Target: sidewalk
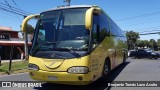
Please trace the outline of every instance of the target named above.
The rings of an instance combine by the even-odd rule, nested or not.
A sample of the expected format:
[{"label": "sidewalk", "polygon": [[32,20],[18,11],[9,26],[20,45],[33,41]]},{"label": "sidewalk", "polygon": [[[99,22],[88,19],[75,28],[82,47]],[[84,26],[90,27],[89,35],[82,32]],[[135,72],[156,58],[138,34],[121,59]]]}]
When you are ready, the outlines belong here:
[{"label": "sidewalk", "polygon": [[[25,61],[25,59],[13,59],[12,62]],[[1,60],[1,63],[10,62],[10,60]]]}]

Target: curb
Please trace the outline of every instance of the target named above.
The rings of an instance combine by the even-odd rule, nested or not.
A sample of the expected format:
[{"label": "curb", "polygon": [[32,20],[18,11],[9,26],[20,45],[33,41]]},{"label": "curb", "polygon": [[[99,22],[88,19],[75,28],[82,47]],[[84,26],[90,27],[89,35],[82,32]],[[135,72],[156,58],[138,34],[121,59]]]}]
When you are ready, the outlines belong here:
[{"label": "curb", "polygon": [[[22,59],[18,59],[16,60],[12,60],[12,62],[24,61],[26,61]],[[1,63],[10,62],[10,60],[1,60]]]}]

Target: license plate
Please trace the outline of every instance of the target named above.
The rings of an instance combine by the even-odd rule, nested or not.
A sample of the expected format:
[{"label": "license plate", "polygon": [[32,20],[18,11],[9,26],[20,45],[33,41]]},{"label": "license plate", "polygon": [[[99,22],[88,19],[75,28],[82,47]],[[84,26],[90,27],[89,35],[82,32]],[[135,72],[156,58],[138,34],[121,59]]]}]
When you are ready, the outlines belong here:
[{"label": "license plate", "polygon": [[57,76],[48,76],[48,80],[57,80],[58,79]]}]

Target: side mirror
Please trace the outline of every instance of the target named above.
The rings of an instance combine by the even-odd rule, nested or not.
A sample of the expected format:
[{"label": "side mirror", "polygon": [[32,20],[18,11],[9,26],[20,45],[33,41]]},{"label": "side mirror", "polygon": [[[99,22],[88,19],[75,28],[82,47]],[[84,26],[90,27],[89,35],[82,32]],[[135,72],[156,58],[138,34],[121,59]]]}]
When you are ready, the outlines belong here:
[{"label": "side mirror", "polygon": [[22,32],[26,32],[26,30],[27,24],[30,19],[37,19],[41,16],[38,14],[34,14],[36,15],[31,15],[26,17],[23,21],[21,27]]},{"label": "side mirror", "polygon": [[93,20],[93,14],[96,13],[100,13],[101,11],[101,9],[100,8],[96,6],[97,7],[93,7],[89,9],[86,11],[85,20],[85,25],[86,29],[91,30],[92,30]]}]

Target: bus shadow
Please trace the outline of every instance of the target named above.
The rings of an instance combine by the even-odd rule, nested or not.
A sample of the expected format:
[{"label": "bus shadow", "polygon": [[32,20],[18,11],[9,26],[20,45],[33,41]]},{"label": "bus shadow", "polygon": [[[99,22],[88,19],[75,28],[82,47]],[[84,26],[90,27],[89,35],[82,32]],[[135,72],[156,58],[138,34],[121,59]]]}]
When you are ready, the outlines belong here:
[{"label": "bus shadow", "polygon": [[41,90],[46,90],[50,89],[55,90],[110,90],[111,88],[112,87],[108,87],[108,83],[110,83],[114,81],[115,79],[121,72],[130,62],[129,61],[125,63],[118,66],[118,67],[111,71],[111,75],[107,78],[109,79],[100,79],[95,82],[91,84],[86,86],[82,86],[68,85],[63,85],[50,83],[46,83],[42,84],[42,87],[34,87],[34,89]]},{"label": "bus shadow", "polygon": [[92,90],[110,90],[111,88],[112,87],[108,87],[108,83],[112,83],[116,78],[122,71],[130,62],[131,61],[128,61],[120,65],[113,70],[111,71],[111,75],[106,79],[100,79],[94,83],[90,85],[92,86],[90,87],[96,87],[96,88]]}]

